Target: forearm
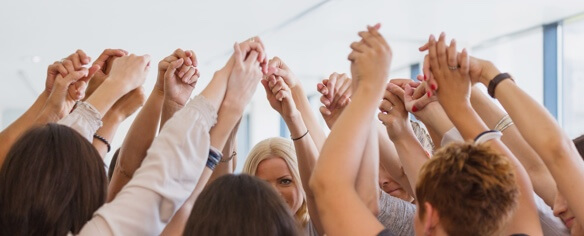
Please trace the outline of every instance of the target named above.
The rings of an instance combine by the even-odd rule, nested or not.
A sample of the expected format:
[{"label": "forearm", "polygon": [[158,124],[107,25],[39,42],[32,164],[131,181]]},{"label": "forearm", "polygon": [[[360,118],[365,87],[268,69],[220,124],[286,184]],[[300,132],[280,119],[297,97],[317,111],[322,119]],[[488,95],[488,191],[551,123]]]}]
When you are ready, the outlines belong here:
[{"label": "forearm", "polygon": [[[107,140],[111,144],[112,143],[116,132],[119,126],[124,119],[119,115],[114,112],[108,112],[102,120],[103,126],[96,131],[96,134],[102,137]],[[105,142],[94,137],[92,143],[93,145],[99,153],[103,160],[108,152],[108,147]]]},{"label": "forearm", "polygon": [[326,136],[322,128],[318,123],[318,120],[315,113],[312,111],[310,103],[306,94],[301,84],[297,84],[292,90],[292,96],[297,108],[301,115],[307,127],[311,134],[313,141],[316,146],[318,150],[321,150],[326,138]]},{"label": "forearm", "polygon": [[367,128],[369,132],[363,153],[356,181],[356,191],[362,200],[373,214],[373,215],[377,216],[379,212],[379,197],[380,189],[378,184],[379,174],[379,143],[375,125],[376,121],[373,120]]},{"label": "forearm", "polygon": [[[365,146],[365,142],[370,132],[369,128],[370,124],[362,121],[370,121],[376,109],[376,103],[381,97],[381,93],[376,91],[377,88],[367,87],[360,85],[354,95],[354,100],[344,109],[346,109],[337,120],[323,147],[319,160],[312,177],[314,185],[319,186],[317,190],[328,191],[325,189],[343,187],[343,189],[354,189],[355,183],[357,176],[360,163]],[[344,173],[340,177],[338,173]],[[317,191],[313,187],[312,191]]]},{"label": "forearm", "polygon": [[165,123],[178,111],[183,108],[183,106],[172,101],[165,99],[164,100],[162,107],[160,118],[160,131],[163,128]]},{"label": "forearm", "polygon": [[220,161],[213,172],[207,183],[207,185],[211,183],[216,179],[224,175],[233,173],[235,168],[235,164],[237,145],[237,134],[239,126],[241,120],[239,120],[236,125],[233,129],[222,151],[223,158]]},{"label": "forearm", "polygon": [[412,129],[411,128],[402,134],[396,135],[400,138],[392,139],[406,176],[409,182],[407,186],[409,186],[412,196],[416,197],[415,196],[414,188],[416,185],[421,168],[428,159],[425,151],[422,146],[417,139]]},{"label": "forearm", "polygon": [[218,116],[217,124],[211,128],[210,134],[211,138],[211,146],[222,151],[229,138],[232,131],[242,116],[243,112],[240,108],[235,107],[230,103],[228,101],[224,101],[219,111]]},{"label": "forearm", "polygon": [[108,190],[108,201],[113,200],[117,193],[129,182],[135,171],[139,168],[149,149],[156,135],[159,122],[161,109],[162,105],[163,95],[158,92],[153,90],[145,104],[136,117],[124,139],[118,158],[118,163],[115,168]]},{"label": "forearm", "polygon": [[[441,105],[437,101],[429,104],[421,111],[417,112],[416,116],[419,120],[423,122],[429,132],[434,133],[434,134],[438,140],[441,140],[445,133],[453,127],[455,126],[448,117]],[[440,142],[434,142],[435,146],[439,146]]]},{"label": "forearm", "polygon": [[114,79],[110,78],[105,80],[92,94],[85,102],[90,104],[100,113],[102,117],[107,113],[114,104],[117,101],[124,95],[130,91],[130,88],[127,88],[127,85],[116,83]]},{"label": "forearm", "polygon": [[387,131],[384,125],[376,121],[377,125],[377,132],[379,147],[379,161],[382,166],[389,172],[390,176],[406,190],[410,196],[414,196],[414,192],[412,187],[410,185],[408,178],[404,172],[403,167],[398,154],[396,148],[394,144],[389,138]]},{"label": "forearm", "polygon": [[[550,206],[552,206],[555,196],[557,190],[555,182],[553,178],[545,165],[538,155],[523,138],[515,126],[511,125],[502,131],[503,134],[502,141],[517,158],[526,170],[533,185],[535,192]],[[505,115],[505,112],[501,109],[489,98],[481,91],[477,87],[473,87],[470,101],[473,107],[488,127],[494,128]]]},{"label": "forearm", "polygon": [[189,197],[181,207],[175,214],[170,221],[166,226],[161,234],[164,236],[183,235],[184,229],[189,218],[193,207],[198,197],[206,185],[205,185],[209,180],[210,176],[214,173],[212,170],[207,167],[205,167],[197,184],[191,195]]},{"label": "forearm", "polygon": [[497,98],[509,114],[521,134],[527,142],[540,156],[549,167],[554,161],[554,159],[563,158],[568,158],[571,156],[577,156],[578,152],[573,152],[573,143],[565,134],[551,115],[540,105],[510,80],[503,80],[497,87],[496,94]]},{"label": "forearm", "polygon": [[[27,130],[34,125],[37,118],[42,109],[46,102],[48,95],[45,91],[39,95],[39,96],[28,110],[15,121],[6,128],[0,132],[0,143],[3,143],[0,146],[0,165],[1,167],[6,155],[14,142]],[[48,123],[47,121],[42,123]]]}]

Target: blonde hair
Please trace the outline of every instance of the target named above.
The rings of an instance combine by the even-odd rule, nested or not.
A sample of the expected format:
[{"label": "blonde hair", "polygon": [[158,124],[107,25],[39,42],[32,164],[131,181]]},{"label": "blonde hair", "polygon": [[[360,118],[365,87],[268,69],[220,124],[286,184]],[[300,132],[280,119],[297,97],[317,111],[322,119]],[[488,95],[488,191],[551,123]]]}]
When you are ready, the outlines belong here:
[{"label": "blonde hair", "polygon": [[242,172],[249,175],[255,176],[259,163],[273,155],[282,158],[286,163],[290,171],[298,189],[298,191],[302,193],[303,201],[301,207],[295,214],[296,220],[304,227],[308,223],[309,219],[305,193],[302,186],[302,182],[300,178],[297,161],[297,158],[293,143],[292,141],[279,137],[272,137],[264,140],[256,144],[249,153],[246,159]]}]

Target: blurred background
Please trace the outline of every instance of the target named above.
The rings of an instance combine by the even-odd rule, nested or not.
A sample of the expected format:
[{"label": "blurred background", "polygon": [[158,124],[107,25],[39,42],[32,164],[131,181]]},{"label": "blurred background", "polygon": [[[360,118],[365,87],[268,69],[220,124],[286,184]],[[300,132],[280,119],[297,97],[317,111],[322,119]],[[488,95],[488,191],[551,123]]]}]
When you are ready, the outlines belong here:
[{"label": "blurred background", "polygon": [[[0,126],[4,128],[22,114],[43,90],[47,66],[81,48],[94,59],[106,48],[121,48],[136,54],[148,54],[152,56],[153,67],[144,86],[148,95],[156,79],[156,64],[177,48],[194,50],[197,55],[201,77],[193,94],[198,94],[211,78],[215,70],[223,66],[232,52],[233,43],[257,35],[263,40],[269,57],[276,56],[282,58],[301,80],[318,115],[319,99],[315,84],[334,72],[349,72],[349,63],[346,58],[350,51],[349,44],[358,39],[357,32],[378,22],[382,24],[381,31],[392,47],[394,54],[390,77],[413,78],[419,74],[423,55],[416,49],[425,42],[430,34],[446,32],[448,40],[455,37],[460,48],[465,47],[475,56],[493,61],[501,70],[511,73],[519,85],[538,101],[546,106],[572,138],[584,133],[584,90],[584,0],[533,0],[529,1],[503,0],[482,1],[478,0],[327,0],[323,1],[307,0],[284,1],[280,0],[216,0],[212,1],[190,0],[153,1],[149,0],[103,1],[72,0],[52,1],[28,0],[12,1],[0,0]],[[252,102],[247,108],[238,133],[238,166],[242,166],[247,153],[254,144],[268,137],[289,135],[283,120],[270,108],[260,84]],[[131,116],[119,129],[112,146],[118,148],[133,119]]]}]

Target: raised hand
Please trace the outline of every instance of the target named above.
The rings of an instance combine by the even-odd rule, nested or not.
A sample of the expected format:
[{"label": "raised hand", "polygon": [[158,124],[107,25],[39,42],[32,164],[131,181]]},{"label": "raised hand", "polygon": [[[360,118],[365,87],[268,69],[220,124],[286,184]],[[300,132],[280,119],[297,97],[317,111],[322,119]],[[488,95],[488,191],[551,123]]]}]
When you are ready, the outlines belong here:
[{"label": "raised hand", "polygon": [[362,79],[368,83],[372,83],[375,87],[381,84],[386,84],[389,73],[389,69],[392,59],[392,53],[391,49],[386,41],[378,31],[380,25],[378,24],[373,27],[368,27],[368,31],[363,31],[359,32],[359,36],[363,39],[359,42],[355,42],[350,45],[353,50],[349,55],[348,58],[351,62],[351,70],[354,83],[360,84]]},{"label": "raised hand", "polygon": [[385,125],[389,136],[393,140],[394,140],[404,133],[412,129],[411,126],[408,115],[408,111],[406,110],[403,102],[397,95],[390,92],[390,88],[399,88],[398,86],[390,83],[384,94],[384,98],[380,105],[380,111],[381,111],[378,115],[379,120]]},{"label": "raised hand", "polygon": [[[391,92],[399,97],[403,101],[407,111],[415,115],[420,111],[421,111],[429,104],[438,100],[435,94],[425,93],[427,85],[427,82],[416,82],[412,81],[407,83],[402,83],[401,79],[392,79],[388,85],[387,89]],[[422,75],[418,75],[418,79],[422,79]]]},{"label": "raised hand", "polygon": [[[89,72],[87,68],[81,68],[77,71],[68,71],[68,75],[64,77],[59,74],[55,77],[51,91],[44,108],[41,112],[44,115],[52,116],[57,118],[53,120],[58,120],[64,117],[70,113],[77,100],[77,97],[73,97],[69,91],[72,86],[79,80],[83,78],[87,77]],[[69,64],[71,63],[68,59],[64,61],[64,64]]]},{"label": "raised hand", "polygon": [[433,35],[430,36],[429,43],[429,60],[430,68],[436,84],[433,88],[434,81],[429,81],[430,85],[437,93],[438,99],[446,111],[448,106],[464,104],[469,102],[470,96],[471,80],[469,72],[469,57],[465,48],[458,57],[456,50],[456,43],[453,39],[448,47],[445,43],[445,34],[442,33],[437,43]]},{"label": "raised hand", "polygon": [[102,53],[96,60],[93,64],[93,66],[97,66],[98,70],[93,75],[90,80],[85,91],[85,98],[89,97],[105,80],[108,76],[112,66],[114,60],[119,57],[125,56],[129,53],[127,51],[120,49],[105,49]]},{"label": "raised hand", "polygon": [[182,78],[188,72],[191,67],[198,67],[198,62],[195,53],[191,50],[185,51],[179,48],[174,51],[170,56],[168,56],[159,62],[158,67],[158,72],[157,81],[154,87],[160,92],[164,95],[165,75],[166,72],[169,67],[170,63],[179,59],[183,59],[183,63],[181,67],[176,69],[177,77]]},{"label": "raised hand", "polygon": [[273,109],[277,111],[281,116],[285,118],[289,118],[293,116],[299,115],[299,111],[297,110],[294,102],[292,98],[291,90],[285,81],[282,77],[277,77],[274,75],[270,75],[266,80],[260,80],[266,92],[267,98],[269,102]]},{"label": "raised hand", "polygon": [[[352,80],[345,74],[332,73],[329,77],[329,79],[324,79],[322,83],[317,84],[317,89],[322,95],[320,99],[321,103],[325,106],[321,106],[319,110],[325,121],[330,129],[344,109],[349,103],[353,91],[352,86]],[[333,81],[338,85],[331,88],[331,81]]]},{"label": "raised hand", "polygon": [[143,84],[149,69],[150,61],[150,56],[148,55],[139,56],[132,54],[131,55],[118,58],[113,62],[109,75],[108,80],[121,86],[123,94],[135,89]]},{"label": "raised hand", "polygon": [[[164,75],[164,92],[165,100],[173,102],[182,107],[183,107],[191,96],[191,94],[200,75],[198,69],[194,66],[190,65],[188,66],[185,64],[187,60],[181,58],[176,60],[169,63],[168,68]],[[187,68],[186,72],[182,72],[183,68]]]},{"label": "raised hand", "polygon": [[276,77],[280,77],[283,79],[290,89],[293,89],[298,83],[299,85],[298,79],[295,75],[283,61],[278,57],[275,57],[268,61],[268,71],[266,77],[267,78],[271,75],[278,76]]},{"label": "raised hand", "polygon": [[254,93],[260,80],[262,79],[262,74],[259,57],[260,54],[256,50],[251,50],[246,58],[246,52],[241,49],[240,45],[236,43],[234,46],[234,53],[233,58],[234,62],[230,77],[228,79],[226,93],[224,102],[228,102],[242,111],[250,100]]}]

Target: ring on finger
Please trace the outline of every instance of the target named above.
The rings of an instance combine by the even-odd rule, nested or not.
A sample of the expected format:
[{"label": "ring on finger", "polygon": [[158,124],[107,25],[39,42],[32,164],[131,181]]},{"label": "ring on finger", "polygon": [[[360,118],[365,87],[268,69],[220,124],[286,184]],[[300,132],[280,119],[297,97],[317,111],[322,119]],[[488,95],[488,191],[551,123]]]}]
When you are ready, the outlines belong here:
[{"label": "ring on finger", "polygon": [[251,37],[251,39],[250,37],[248,41],[251,42],[255,42],[255,37]]},{"label": "ring on finger", "polygon": [[460,67],[458,66],[448,66],[448,69],[451,70],[456,70]]}]

